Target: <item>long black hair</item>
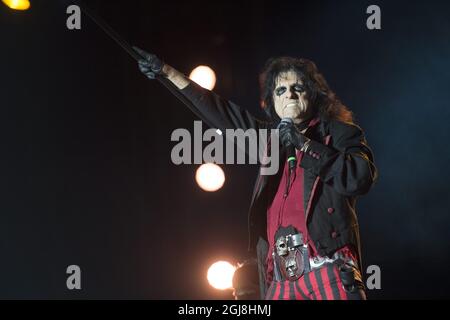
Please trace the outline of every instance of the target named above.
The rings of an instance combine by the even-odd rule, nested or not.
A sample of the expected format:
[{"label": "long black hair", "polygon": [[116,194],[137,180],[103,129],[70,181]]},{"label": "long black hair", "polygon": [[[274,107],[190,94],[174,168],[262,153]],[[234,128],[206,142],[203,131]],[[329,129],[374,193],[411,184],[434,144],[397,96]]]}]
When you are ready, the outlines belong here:
[{"label": "long black hair", "polygon": [[275,82],[279,74],[290,71],[296,72],[302,81],[306,88],[308,102],[315,108],[314,113],[326,119],[335,119],[349,123],[353,123],[353,116],[351,111],[344,105],[340,101],[335,94],[329,87],[325,79],[316,67],[315,63],[309,60],[301,58],[299,59],[291,57],[280,57],[269,59],[260,75],[261,105],[272,122],[277,122],[281,121],[275,111],[273,100],[273,94],[275,87]]}]

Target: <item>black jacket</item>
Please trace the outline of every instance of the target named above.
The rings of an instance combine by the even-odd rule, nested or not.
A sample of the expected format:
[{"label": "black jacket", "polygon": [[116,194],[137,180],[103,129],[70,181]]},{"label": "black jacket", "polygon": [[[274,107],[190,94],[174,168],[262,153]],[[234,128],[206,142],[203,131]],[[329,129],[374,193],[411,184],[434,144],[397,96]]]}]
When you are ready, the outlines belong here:
[{"label": "black jacket", "polygon": [[[312,141],[308,150],[299,164],[304,170],[304,203],[308,232],[319,254],[323,256],[330,256],[338,249],[346,245],[352,246],[360,253],[359,229],[355,208],[357,196],[366,194],[377,178],[377,170],[374,164],[372,152],[368,146],[361,128],[355,125],[333,120],[321,119],[318,125],[312,127],[305,133]],[[214,93],[195,84],[191,83],[180,92],[191,102],[190,108],[206,123],[225,132],[225,129],[265,129],[272,128],[273,124],[269,122],[258,120],[247,111],[233,103],[225,100]],[[254,251],[259,237],[266,239],[266,217],[267,209],[274,196],[281,177],[279,169],[279,174],[269,176],[258,175],[254,190],[249,213],[249,250]],[[280,162],[284,162],[285,157],[280,153]]]}]

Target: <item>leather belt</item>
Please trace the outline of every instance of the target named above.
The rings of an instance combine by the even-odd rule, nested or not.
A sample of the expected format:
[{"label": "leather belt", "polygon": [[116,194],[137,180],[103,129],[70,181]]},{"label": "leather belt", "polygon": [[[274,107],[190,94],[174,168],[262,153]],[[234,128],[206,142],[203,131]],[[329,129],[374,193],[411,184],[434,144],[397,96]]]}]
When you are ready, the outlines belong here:
[{"label": "leather belt", "polygon": [[304,273],[308,273],[325,265],[328,264],[334,263],[339,260],[342,260],[342,262],[356,267],[355,261],[339,251],[334,253],[332,257],[322,257],[320,256],[310,257],[307,244],[303,243],[303,237],[301,233],[289,234],[285,236],[281,236],[276,239],[275,247],[273,251],[274,273],[275,281],[294,281],[300,278]]}]

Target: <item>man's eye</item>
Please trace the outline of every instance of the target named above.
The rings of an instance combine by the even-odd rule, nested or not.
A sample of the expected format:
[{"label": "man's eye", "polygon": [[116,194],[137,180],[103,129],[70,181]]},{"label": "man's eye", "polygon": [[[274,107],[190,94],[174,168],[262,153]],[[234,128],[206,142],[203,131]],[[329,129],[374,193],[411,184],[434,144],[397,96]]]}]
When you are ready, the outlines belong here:
[{"label": "man's eye", "polygon": [[281,88],[276,89],[276,95],[280,96],[282,94],[287,90],[283,87]]},{"label": "man's eye", "polygon": [[301,85],[295,85],[294,88],[295,91],[299,92],[303,92],[305,91],[305,87]]}]

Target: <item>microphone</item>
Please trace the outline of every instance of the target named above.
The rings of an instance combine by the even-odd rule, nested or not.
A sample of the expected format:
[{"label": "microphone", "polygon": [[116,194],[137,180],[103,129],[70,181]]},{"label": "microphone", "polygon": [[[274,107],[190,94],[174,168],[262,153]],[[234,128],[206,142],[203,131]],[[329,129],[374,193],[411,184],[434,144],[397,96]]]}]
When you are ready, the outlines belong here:
[{"label": "microphone", "polygon": [[[297,162],[296,151],[294,146],[292,143],[288,142],[285,146],[285,147],[287,154],[287,160],[289,167],[290,171],[295,169]],[[277,128],[280,129],[283,125],[293,124],[293,122],[292,118],[283,118]]]}]

